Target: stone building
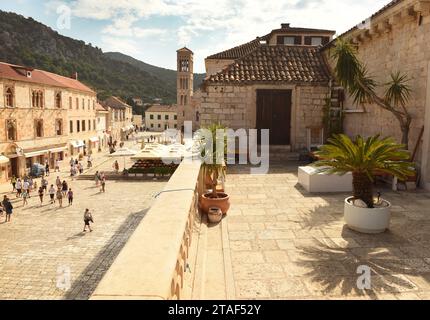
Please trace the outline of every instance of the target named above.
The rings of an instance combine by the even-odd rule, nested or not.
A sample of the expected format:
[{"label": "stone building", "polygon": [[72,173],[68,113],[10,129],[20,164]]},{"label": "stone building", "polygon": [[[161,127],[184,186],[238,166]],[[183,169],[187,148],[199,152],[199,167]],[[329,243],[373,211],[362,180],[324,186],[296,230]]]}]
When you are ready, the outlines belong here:
[{"label": "stone building", "polygon": [[132,107],[117,97],[113,96],[107,99],[101,103],[104,108],[108,111],[107,122],[107,131],[112,141],[123,141],[126,139],[126,135],[130,133],[133,129],[132,120]]},{"label": "stone building", "polygon": [[100,151],[106,150],[108,146],[109,139],[109,135],[107,132],[107,128],[108,116],[109,112],[100,104],[97,101],[96,106],[96,130],[99,143],[98,142],[98,147]]},{"label": "stone building", "polygon": [[[99,141],[97,136],[96,127],[96,109],[97,97],[95,92],[91,90],[87,92],[76,92],[67,96],[68,118],[69,153],[70,156],[85,155],[98,151],[98,145]],[[73,76],[76,82],[79,79],[76,72]]]},{"label": "stone building", "polygon": [[321,143],[323,136],[323,111],[325,100],[330,92],[331,76],[320,47],[331,41],[335,32],[330,30],[324,30],[292,27],[288,24],[282,24],[280,29],[273,30],[268,34],[236,47],[207,57],[205,61],[207,76],[203,84],[198,105],[199,119],[200,125],[205,126],[215,122],[219,122],[233,129],[270,129],[270,145],[289,145],[293,151],[309,147],[309,143],[312,139]]},{"label": "stone building", "polygon": [[84,101],[91,104],[95,99],[95,92],[77,80],[61,76],[48,72],[31,68],[4,63],[0,63],[0,176],[0,180],[5,181],[13,175],[20,176],[25,175],[34,163],[43,163],[47,160],[53,167],[56,159],[61,160],[68,156],[69,132],[69,116],[71,101]]},{"label": "stone building", "polygon": [[[359,57],[379,83],[386,83],[389,79],[391,71],[399,71],[407,74],[410,79],[409,84],[413,91],[407,107],[413,118],[410,130],[409,147],[411,151],[417,150],[416,160],[421,168],[421,184],[430,190],[430,45],[428,40],[430,32],[430,5],[429,1],[409,0],[394,0],[367,19],[363,25],[352,28],[341,36],[357,45]],[[392,136],[401,142],[401,133],[398,121],[391,113],[373,105],[357,106],[347,99],[345,106],[344,128],[347,134],[353,136],[359,134],[367,136],[380,133],[384,136]],[[327,46],[325,54],[329,55],[330,46]],[[379,94],[384,95],[384,88],[380,88]]]},{"label": "stone building", "polygon": [[150,107],[145,111],[145,124],[146,130],[160,132],[169,129],[178,129],[178,107],[175,105],[154,105]]}]

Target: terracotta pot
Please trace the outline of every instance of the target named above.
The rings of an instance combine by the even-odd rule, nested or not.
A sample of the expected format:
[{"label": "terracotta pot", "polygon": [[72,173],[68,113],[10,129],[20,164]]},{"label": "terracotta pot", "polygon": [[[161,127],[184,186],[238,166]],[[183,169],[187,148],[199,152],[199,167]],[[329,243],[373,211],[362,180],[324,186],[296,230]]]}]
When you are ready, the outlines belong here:
[{"label": "terracotta pot", "polygon": [[203,212],[208,213],[210,207],[215,207],[220,208],[223,214],[226,214],[228,210],[230,207],[229,197],[227,194],[218,192],[218,194],[217,192],[218,198],[211,198],[212,193],[206,193],[202,195],[201,200],[201,208]]},{"label": "terracotta pot", "polygon": [[218,223],[222,220],[223,214],[221,209],[217,207],[210,207],[208,211],[208,219],[210,223]]}]

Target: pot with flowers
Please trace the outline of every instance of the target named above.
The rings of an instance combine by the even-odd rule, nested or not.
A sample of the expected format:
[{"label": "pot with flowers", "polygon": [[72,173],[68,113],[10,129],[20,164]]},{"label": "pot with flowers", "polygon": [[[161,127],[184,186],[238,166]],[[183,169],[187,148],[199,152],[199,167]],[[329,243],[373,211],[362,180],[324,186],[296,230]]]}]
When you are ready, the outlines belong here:
[{"label": "pot with flowers", "polygon": [[342,175],[351,172],[353,177],[353,196],[345,198],[344,217],[349,228],[364,233],[382,233],[389,227],[391,203],[379,197],[374,197],[373,187],[374,183],[374,177],[379,174],[388,174],[403,180],[415,174],[413,163],[409,161],[410,153],[404,149],[404,145],[397,144],[392,138],[381,138],[377,135],[365,139],[358,135],[353,141],[343,133],[328,139],[328,144],[322,146],[316,154],[320,160],[313,164],[329,174],[338,174]]},{"label": "pot with flowers", "polygon": [[[201,208],[208,216],[210,222],[219,222],[227,212],[230,206],[229,197],[227,193],[219,191],[218,186],[220,180],[224,181],[226,174],[225,158],[227,146],[226,141],[226,128],[219,124],[214,124],[200,131],[206,133],[201,135],[199,139],[201,148],[200,154],[203,161],[202,168],[206,184],[209,185],[209,190],[202,195],[200,202]],[[223,139],[222,143],[218,143],[219,139]]]}]

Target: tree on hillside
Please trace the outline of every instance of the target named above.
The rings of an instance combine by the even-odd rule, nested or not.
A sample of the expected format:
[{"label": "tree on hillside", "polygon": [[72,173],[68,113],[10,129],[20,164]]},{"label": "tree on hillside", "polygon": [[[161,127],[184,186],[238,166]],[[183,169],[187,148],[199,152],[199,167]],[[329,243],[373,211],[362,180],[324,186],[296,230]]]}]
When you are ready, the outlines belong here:
[{"label": "tree on hillside", "polygon": [[359,104],[368,103],[373,103],[393,114],[399,122],[402,135],[401,143],[408,149],[409,134],[412,117],[406,106],[409,100],[412,91],[408,83],[409,79],[406,74],[402,74],[398,71],[390,73],[390,80],[382,85],[386,88],[384,96],[380,96],[376,93],[376,89],[379,84],[370,76],[366,66],[361,63],[357,56],[357,48],[352,44],[342,39],[337,39],[332,57],[335,61],[335,73],[338,81],[350,94],[353,98],[355,103]]}]

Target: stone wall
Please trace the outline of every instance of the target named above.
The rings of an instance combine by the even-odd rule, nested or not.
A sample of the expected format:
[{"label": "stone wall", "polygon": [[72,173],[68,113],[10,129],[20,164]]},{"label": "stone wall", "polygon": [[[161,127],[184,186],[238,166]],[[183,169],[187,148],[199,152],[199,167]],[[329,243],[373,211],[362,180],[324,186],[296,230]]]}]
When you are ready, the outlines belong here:
[{"label": "stone wall", "polygon": [[[370,22],[369,30],[356,30],[347,36],[358,44],[358,52],[360,60],[365,63],[372,76],[382,85],[390,79],[390,73],[399,71],[408,75],[410,79],[409,84],[412,90],[411,98],[407,107],[413,119],[410,130],[409,143],[409,149],[413,151],[417,144],[422,127],[426,124],[423,140],[418,151],[417,162],[421,163],[421,169],[427,183],[430,183],[430,117],[430,106],[428,82],[430,66],[430,42],[428,41],[430,32],[430,18],[428,10],[420,12],[414,10],[418,8],[419,1],[411,0],[406,0],[400,6],[396,6]],[[346,113],[344,125],[347,134],[353,136],[360,134],[366,136],[377,134],[395,137],[400,143],[401,139],[401,133],[398,120],[389,112],[375,105],[364,105],[365,112]],[[355,106],[349,97],[345,107],[349,109],[364,109],[360,106]],[[378,90],[378,95],[384,95],[385,88],[383,87]],[[385,21],[382,28],[381,21]]]},{"label": "stone wall", "polygon": [[[189,272],[194,272],[193,260],[196,253],[190,253],[190,249],[194,226],[194,220],[197,216],[198,182],[200,178],[200,163],[190,163],[182,162],[165,187],[165,192],[161,193],[105,275],[90,298],[94,300],[128,299],[185,299],[184,288],[189,285],[187,281]],[[189,271],[186,265],[190,265]]]},{"label": "stone wall", "polygon": [[314,86],[308,85],[304,86],[288,85],[248,85],[244,86],[222,85],[209,85],[201,95],[200,108],[200,122],[201,126],[206,126],[216,122],[220,122],[226,126],[235,130],[240,128],[251,129],[256,128],[257,115],[256,111],[257,89],[277,89],[292,90],[291,131],[291,144],[293,149],[298,150],[306,147],[307,137],[307,127],[322,127],[323,109],[328,92],[328,87],[322,85]]}]

